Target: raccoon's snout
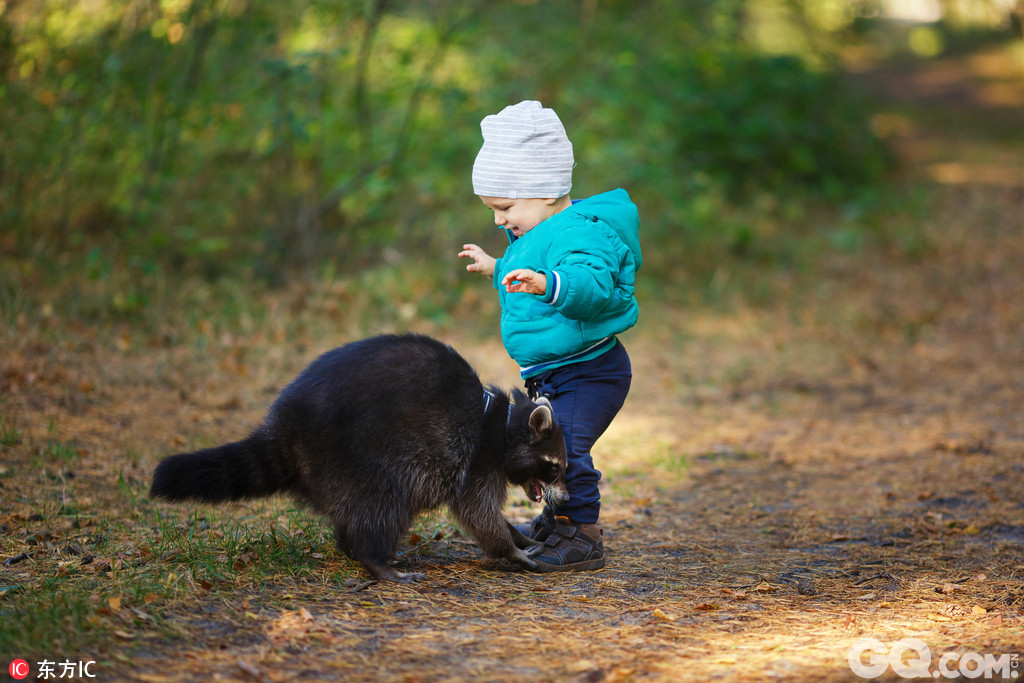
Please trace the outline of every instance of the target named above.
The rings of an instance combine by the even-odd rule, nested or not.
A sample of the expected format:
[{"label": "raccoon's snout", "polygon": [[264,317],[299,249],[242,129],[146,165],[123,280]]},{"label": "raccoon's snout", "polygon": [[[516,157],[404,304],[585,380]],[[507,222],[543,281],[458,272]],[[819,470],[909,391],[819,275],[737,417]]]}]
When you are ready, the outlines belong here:
[{"label": "raccoon's snout", "polygon": [[535,478],[530,480],[523,485],[523,489],[529,499],[538,503],[543,501],[551,505],[556,506],[563,505],[569,501],[570,497],[565,488],[564,483],[558,482],[549,484]]},{"label": "raccoon's snout", "polygon": [[565,504],[570,500],[570,496],[564,487],[564,484],[553,484],[544,486],[543,497],[546,503],[549,505],[557,507]]}]

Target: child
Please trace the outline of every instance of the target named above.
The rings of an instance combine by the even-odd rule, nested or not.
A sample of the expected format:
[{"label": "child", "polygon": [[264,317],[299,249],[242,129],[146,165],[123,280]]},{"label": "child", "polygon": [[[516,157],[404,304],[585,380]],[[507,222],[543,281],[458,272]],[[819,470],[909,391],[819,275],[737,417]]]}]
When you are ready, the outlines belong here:
[{"label": "child", "polygon": [[474,260],[466,269],[493,278],[502,307],[501,330],[505,349],[519,365],[531,398],[548,397],[563,428],[568,456],[566,480],[570,501],[554,510],[549,506],[522,531],[541,544],[531,552],[541,571],[591,570],[605,566],[600,519],[599,478],[589,451],[624,403],[631,381],[630,358],[615,336],[634,325],[639,314],[635,295],[635,274],[641,265],[637,208],[622,188],[575,202],[569,198],[573,165],[572,146],[556,113],[535,101],[523,101],[482,120],[484,143],[473,165],[473,190],[494,213],[496,225],[505,229],[511,242],[503,257],[496,260],[475,244],[465,244],[459,255]]}]

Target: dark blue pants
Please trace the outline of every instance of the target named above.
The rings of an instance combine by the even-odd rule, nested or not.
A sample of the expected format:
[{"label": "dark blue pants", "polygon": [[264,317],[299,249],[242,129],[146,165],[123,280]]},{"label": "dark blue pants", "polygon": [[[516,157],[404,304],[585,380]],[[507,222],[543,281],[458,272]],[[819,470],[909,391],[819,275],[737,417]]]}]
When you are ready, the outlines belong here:
[{"label": "dark blue pants", "polygon": [[598,485],[601,474],[595,467],[591,455],[591,448],[608,427],[623,405],[631,384],[631,367],[628,355],[622,344],[617,342],[610,351],[594,359],[557,368],[528,379],[526,385],[531,399],[544,396],[551,402],[564,434],[568,459],[566,483],[570,499],[568,503],[555,509],[554,514],[567,517],[577,524],[592,524],[598,521],[600,509],[600,495]]}]

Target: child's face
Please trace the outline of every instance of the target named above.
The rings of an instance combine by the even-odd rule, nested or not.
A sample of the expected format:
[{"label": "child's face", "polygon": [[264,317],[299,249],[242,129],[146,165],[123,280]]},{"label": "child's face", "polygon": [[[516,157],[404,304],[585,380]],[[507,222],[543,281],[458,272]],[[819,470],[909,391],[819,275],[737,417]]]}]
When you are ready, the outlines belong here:
[{"label": "child's face", "polygon": [[559,212],[556,206],[559,200],[557,198],[551,199],[529,198],[514,199],[480,196],[483,203],[494,212],[495,224],[500,227],[511,230],[516,237],[520,237],[554,214]]}]

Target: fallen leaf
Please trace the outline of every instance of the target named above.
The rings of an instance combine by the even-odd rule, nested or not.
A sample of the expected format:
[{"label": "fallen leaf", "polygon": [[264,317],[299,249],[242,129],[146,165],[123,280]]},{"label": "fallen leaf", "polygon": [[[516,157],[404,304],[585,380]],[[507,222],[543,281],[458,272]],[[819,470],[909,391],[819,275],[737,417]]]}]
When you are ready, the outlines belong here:
[{"label": "fallen leaf", "polygon": [[150,592],[145,595],[143,600],[146,605],[151,604],[160,600],[160,596],[155,593]]},{"label": "fallen leaf", "polygon": [[125,640],[134,640],[135,638],[134,634],[119,630],[115,630],[114,634],[118,637]]},{"label": "fallen leaf", "polygon": [[943,606],[939,611],[939,613],[952,619],[964,618],[968,613],[967,608],[962,605],[954,603],[950,603]]},{"label": "fallen leaf", "polygon": [[119,611],[122,606],[122,597],[113,597],[108,600],[108,604],[111,610],[115,611]]},{"label": "fallen leaf", "polygon": [[941,594],[947,595],[959,590],[959,586],[955,584],[951,583],[946,583],[941,586],[936,587],[936,591]]},{"label": "fallen leaf", "polygon": [[676,620],[676,617],[667,614],[659,608],[655,608],[652,613],[654,617],[664,621],[672,622]]},{"label": "fallen leaf", "polygon": [[986,608],[976,605],[972,607],[972,614],[978,615],[987,614],[988,610]]},{"label": "fallen leaf", "polygon": [[715,603],[700,603],[695,605],[694,609],[698,611],[713,611],[718,609],[719,605]]},{"label": "fallen leaf", "polygon": [[592,661],[584,659],[569,665],[569,670],[575,673],[581,673],[593,670],[597,668]]}]

